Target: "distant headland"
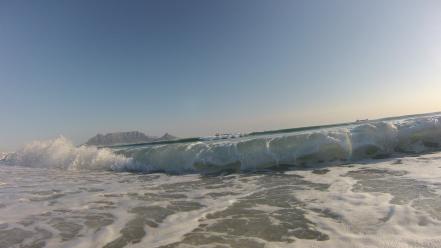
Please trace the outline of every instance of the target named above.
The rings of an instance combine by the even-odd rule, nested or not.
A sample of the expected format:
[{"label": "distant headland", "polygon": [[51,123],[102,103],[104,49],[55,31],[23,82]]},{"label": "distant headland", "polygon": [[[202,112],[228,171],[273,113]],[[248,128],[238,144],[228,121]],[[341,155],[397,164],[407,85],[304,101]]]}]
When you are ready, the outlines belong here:
[{"label": "distant headland", "polygon": [[171,135],[167,133],[160,137],[154,136],[149,136],[141,132],[137,131],[131,131],[127,132],[119,132],[103,134],[98,134],[87,141],[84,145],[93,146],[99,146],[97,147],[107,146],[126,145],[142,143],[158,142],[175,140],[179,138],[178,137]]}]

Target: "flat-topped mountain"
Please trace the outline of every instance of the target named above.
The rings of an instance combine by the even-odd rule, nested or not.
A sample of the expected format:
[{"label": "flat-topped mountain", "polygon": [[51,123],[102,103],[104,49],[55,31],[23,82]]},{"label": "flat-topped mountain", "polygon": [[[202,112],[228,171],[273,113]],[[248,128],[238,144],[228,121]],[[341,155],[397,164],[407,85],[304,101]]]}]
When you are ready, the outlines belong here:
[{"label": "flat-topped mountain", "polygon": [[158,141],[165,141],[177,139],[178,138],[167,133],[160,137],[153,136],[149,136],[141,132],[137,131],[131,131],[129,132],[123,132],[109,133],[104,135],[102,134],[98,134],[88,140],[85,144],[95,146],[105,146],[122,145],[142,143],[146,143]]}]

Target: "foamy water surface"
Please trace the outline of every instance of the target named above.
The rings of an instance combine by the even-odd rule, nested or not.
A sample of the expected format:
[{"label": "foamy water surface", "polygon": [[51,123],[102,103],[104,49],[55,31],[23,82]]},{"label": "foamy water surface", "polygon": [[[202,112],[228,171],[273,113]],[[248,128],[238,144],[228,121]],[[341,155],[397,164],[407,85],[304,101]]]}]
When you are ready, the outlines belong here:
[{"label": "foamy water surface", "polygon": [[209,176],[198,175],[136,174],[121,172],[77,171],[13,166],[0,166],[0,247],[200,247],[441,247],[441,152],[427,155],[365,161],[355,164],[287,171]]}]

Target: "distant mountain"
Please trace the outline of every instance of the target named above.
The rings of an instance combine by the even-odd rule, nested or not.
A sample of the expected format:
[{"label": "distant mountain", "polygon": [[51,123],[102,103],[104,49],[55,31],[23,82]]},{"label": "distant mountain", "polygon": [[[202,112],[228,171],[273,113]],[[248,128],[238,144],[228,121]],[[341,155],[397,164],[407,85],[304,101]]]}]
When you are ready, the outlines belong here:
[{"label": "distant mountain", "polygon": [[165,141],[169,141],[178,139],[178,137],[168,134],[170,133],[165,133],[164,135],[154,140],[156,142]]},{"label": "distant mountain", "polygon": [[86,145],[101,146],[121,145],[126,144],[142,143],[147,142],[151,142],[158,138],[156,137],[152,137],[148,136],[141,132],[136,131],[133,131],[129,132],[125,132],[109,133],[104,135],[102,134],[98,134],[95,136],[89,139],[86,143]]},{"label": "distant mountain", "polygon": [[131,131],[129,132],[123,132],[109,133],[104,135],[102,134],[98,134],[88,140],[85,144],[92,146],[107,146],[122,145],[142,143],[146,143],[160,141],[165,141],[177,139],[178,138],[167,133],[160,137],[152,136],[148,136],[141,132],[137,131]]}]

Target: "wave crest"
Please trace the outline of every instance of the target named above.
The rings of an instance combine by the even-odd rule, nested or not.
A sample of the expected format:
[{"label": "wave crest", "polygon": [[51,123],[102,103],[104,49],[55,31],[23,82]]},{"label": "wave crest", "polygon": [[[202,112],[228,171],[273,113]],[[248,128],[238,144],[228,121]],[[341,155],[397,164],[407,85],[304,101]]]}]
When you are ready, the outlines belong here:
[{"label": "wave crest", "polygon": [[137,165],[138,170],[145,171],[154,170],[178,173],[199,171],[200,172],[216,172],[222,170],[242,171],[267,169],[276,166],[305,166],[320,163],[339,164],[373,158],[383,158],[398,153],[419,153],[441,149],[441,117],[430,117],[391,122],[380,122],[357,125],[344,128],[336,128],[295,133],[289,133],[274,135],[250,137],[232,140],[211,142],[199,142],[188,144],[173,144],[136,148],[131,148],[120,151],[120,153],[132,158]]},{"label": "wave crest", "polygon": [[275,166],[303,166],[320,163],[340,164],[364,159],[386,157],[396,153],[420,153],[441,149],[441,116],[428,117],[394,121],[370,123],[345,127],[313,130],[302,132],[256,136],[228,140],[170,144],[139,147],[129,147],[121,150],[101,149],[84,146],[76,147],[68,140],[62,137],[53,140],[32,142],[16,152],[6,156],[3,162],[12,165],[19,165],[33,167],[44,167],[75,170],[80,169],[148,172],[160,171],[172,173],[200,172],[205,173],[224,171],[247,171],[268,169]]},{"label": "wave crest", "polygon": [[8,154],[3,160],[6,164],[33,167],[51,168],[75,170],[87,169],[92,170],[122,170],[131,164],[132,159],[114,153],[109,149],[98,149],[95,147],[89,147],[85,146],[75,147],[73,143],[62,136],[55,139],[42,141],[33,141],[14,153]]}]

